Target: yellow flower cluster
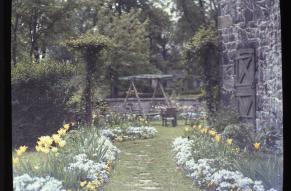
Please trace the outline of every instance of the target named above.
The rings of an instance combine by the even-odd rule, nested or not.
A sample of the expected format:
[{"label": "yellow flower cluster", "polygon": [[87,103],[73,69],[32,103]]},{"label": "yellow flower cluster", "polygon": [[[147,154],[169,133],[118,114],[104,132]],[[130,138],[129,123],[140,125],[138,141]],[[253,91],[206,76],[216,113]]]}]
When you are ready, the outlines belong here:
[{"label": "yellow flower cluster", "polygon": [[210,130],[207,128],[201,128],[200,131],[202,134],[208,134],[206,133]]},{"label": "yellow flower cluster", "polygon": [[27,146],[20,146],[16,151],[16,156],[17,157],[13,158],[13,165],[17,165],[19,162],[21,156],[26,152],[27,148]]},{"label": "yellow flower cluster", "polygon": [[139,118],[138,116],[138,121],[142,123],[143,124],[147,125],[148,123],[147,119],[144,118],[140,116]]},{"label": "yellow flower cluster", "polygon": [[[221,135],[218,135],[216,131],[208,128],[209,127],[203,127],[200,125],[196,126],[195,124],[193,127],[193,129],[196,129],[203,134],[207,134],[207,133],[211,136],[213,137],[216,142],[221,142]],[[232,144],[232,140],[228,140],[227,143],[227,144],[231,145]]]},{"label": "yellow flower cluster", "polygon": [[230,138],[229,137],[226,141],[227,144],[230,145],[232,144],[233,140]]},{"label": "yellow flower cluster", "polygon": [[[57,146],[59,146],[61,148],[65,146],[66,145],[66,141],[61,138],[64,136],[65,136],[70,127],[70,125],[69,124],[65,124],[64,126],[57,131],[57,134],[53,134],[50,138],[50,136],[41,136],[37,142],[37,144],[35,147],[36,151],[38,152],[42,152],[47,154],[51,151],[57,155],[58,155],[58,150]],[[54,144],[55,146],[52,145]]]},{"label": "yellow flower cluster", "polygon": [[104,182],[102,178],[98,177],[98,179],[91,181],[81,181],[80,183],[80,187],[87,191],[94,191],[98,189]]},{"label": "yellow flower cluster", "polygon": [[214,137],[217,142],[220,142],[221,140],[221,136],[219,135],[217,135]]},{"label": "yellow flower cluster", "polygon": [[209,136],[210,134],[213,138],[214,137],[217,135],[217,132],[214,130],[210,130],[209,132]]},{"label": "yellow flower cluster", "polygon": [[22,154],[23,156],[23,153],[25,153],[27,149],[27,146],[20,146],[18,150],[16,150],[16,154],[19,158]]},{"label": "yellow flower cluster", "polygon": [[253,145],[255,149],[255,151],[258,151],[260,149],[261,145],[262,144],[257,142],[253,144]]}]

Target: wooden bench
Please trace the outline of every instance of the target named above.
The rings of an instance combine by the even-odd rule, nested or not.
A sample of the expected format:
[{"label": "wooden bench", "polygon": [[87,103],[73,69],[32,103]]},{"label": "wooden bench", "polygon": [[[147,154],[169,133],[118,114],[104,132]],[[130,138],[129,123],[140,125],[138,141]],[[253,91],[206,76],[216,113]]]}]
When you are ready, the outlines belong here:
[{"label": "wooden bench", "polygon": [[173,107],[172,109],[172,107],[170,108],[171,107],[164,109],[166,110],[161,110],[162,124],[163,126],[167,126],[167,121],[170,120],[172,121],[172,126],[175,127],[177,126],[177,109]]}]

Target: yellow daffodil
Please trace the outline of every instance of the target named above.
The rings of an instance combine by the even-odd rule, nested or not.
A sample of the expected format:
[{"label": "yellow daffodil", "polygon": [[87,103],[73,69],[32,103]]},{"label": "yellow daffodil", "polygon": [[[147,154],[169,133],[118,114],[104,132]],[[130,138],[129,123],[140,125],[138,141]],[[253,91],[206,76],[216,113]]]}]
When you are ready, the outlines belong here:
[{"label": "yellow daffodil", "polygon": [[253,144],[254,147],[257,152],[260,148],[262,146],[260,145],[262,144],[257,142]]},{"label": "yellow daffodil", "polygon": [[62,140],[59,134],[53,134],[52,136],[52,140],[53,139],[55,143],[58,143]]},{"label": "yellow daffodil", "polygon": [[70,124],[66,124],[62,127],[67,130],[70,128]]},{"label": "yellow daffodil", "polygon": [[216,141],[219,142],[221,141],[221,136],[220,135],[216,135],[215,138]]},{"label": "yellow daffodil", "polygon": [[26,146],[20,146],[18,150],[16,150],[16,154],[18,157],[22,155],[22,154],[26,152],[27,148]]},{"label": "yellow daffodil", "polygon": [[231,145],[233,140],[230,138],[229,137],[226,141],[227,144],[230,145]]},{"label": "yellow daffodil", "polygon": [[38,139],[40,140],[36,143],[39,145],[44,147],[48,147],[53,143],[53,139],[49,136],[42,136]]},{"label": "yellow daffodil", "polygon": [[66,141],[63,140],[58,143],[61,148],[65,146],[66,145]]},{"label": "yellow daffodil", "polygon": [[209,134],[214,137],[217,135],[217,132],[213,130],[211,130],[210,129]]},{"label": "yellow daffodil", "polygon": [[86,187],[88,190],[93,190],[91,191],[96,190],[96,185],[95,185],[91,182],[89,182]]},{"label": "yellow daffodil", "polygon": [[36,145],[35,148],[37,152],[40,152],[41,149],[40,146]]},{"label": "yellow daffodil", "polygon": [[37,165],[33,167],[37,170],[39,169],[39,166],[38,167]]},{"label": "yellow daffodil", "polygon": [[62,129],[60,129],[57,131],[60,136],[62,136],[66,134],[66,129],[60,128]]},{"label": "yellow daffodil", "polygon": [[19,162],[19,158],[17,157],[15,158],[13,158],[13,165],[17,165]]},{"label": "yellow daffodil", "polygon": [[82,181],[81,183],[80,181],[80,186],[83,187],[87,184],[87,181]]},{"label": "yellow daffodil", "polygon": [[203,128],[199,131],[202,133],[207,133],[208,132],[208,128]]}]

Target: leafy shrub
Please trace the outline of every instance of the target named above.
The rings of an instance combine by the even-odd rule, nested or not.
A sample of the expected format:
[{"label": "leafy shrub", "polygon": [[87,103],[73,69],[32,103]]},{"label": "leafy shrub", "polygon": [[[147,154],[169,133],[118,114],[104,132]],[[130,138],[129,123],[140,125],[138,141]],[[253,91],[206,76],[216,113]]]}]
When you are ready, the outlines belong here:
[{"label": "leafy shrub", "polygon": [[277,128],[273,126],[271,127],[262,128],[257,132],[261,135],[260,140],[261,144],[262,142],[262,146],[266,152],[279,154],[283,154],[283,128]]},{"label": "leafy shrub", "polygon": [[208,119],[208,123],[211,128],[213,128],[219,132],[222,132],[227,125],[234,124],[238,124],[239,122],[239,116],[237,112],[233,109],[229,107],[222,107],[218,109],[219,110],[213,113],[210,113]]},{"label": "leafy shrub", "polygon": [[246,148],[250,151],[254,150],[252,148],[254,143],[260,143],[261,147],[261,151],[270,153],[271,154],[275,153],[278,154],[283,154],[283,150],[282,141],[283,143],[282,129],[274,128],[263,128],[259,130],[255,131],[254,127],[250,125],[241,123],[242,124],[235,124],[227,125],[222,134],[226,137],[230,137],[234,139],[234,143],[242,148]]},{"label": "leafy shrub", "polygon": [[52,61],[47,61],[39,63],[18,63],[14,68],[13,66],[11,71],[12,79],[12,108],[13,144],[19,144],[24,143],[30,145],[31,141],[35,141],[38,136],[45,134],[52,133],[55,129],[53,128],[61,125],[66,115],[66,103],[71,96],[74,90],[69,86],[68,81],[76,71],[75,66],[67,63],[59,63]]},{"label": "leafy shrub", "polygon": [[226,137],[230,137],[233,138],[235,144],[242,148],[247,148],[250,152],[252,149],[253,143],[258,142],[259,138],[259,135],[255,133],[254,129],[252,126],[245,124],[232,124],[226,126],[222,134]]}]

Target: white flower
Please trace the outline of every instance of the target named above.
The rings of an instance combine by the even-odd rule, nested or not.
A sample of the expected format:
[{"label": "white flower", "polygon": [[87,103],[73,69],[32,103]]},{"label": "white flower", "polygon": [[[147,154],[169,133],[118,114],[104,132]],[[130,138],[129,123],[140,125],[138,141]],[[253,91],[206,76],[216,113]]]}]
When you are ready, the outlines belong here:
[{"label": "white flower", "polygon": [[31,177],[31,176],[27,174],[22,174],[24,175],[14,177],[13,182],[13,187],[15,191],[49,191],[53,190],[58,191],[65,191],[65,190],[62,185],[62,182],[54,178],[49,176],[43,177]]},{"label": "white flower", "polygon": [[73,163],[69,163],[65,170],[68,171],[74,171],[78,173],[79,174],[83,174],[87,177],[82,177],[85,178],[89,179],[92,181],[96,179],[97,179],[97,175],[101,175],[105,181],[108,181],[108,176],[105,171],[104,168],[105,168],[105,164],[104,162],[98,163],[88,159],[86,154],[78,154],[80,155],[76,155],[73,159],[74,161]]}]

